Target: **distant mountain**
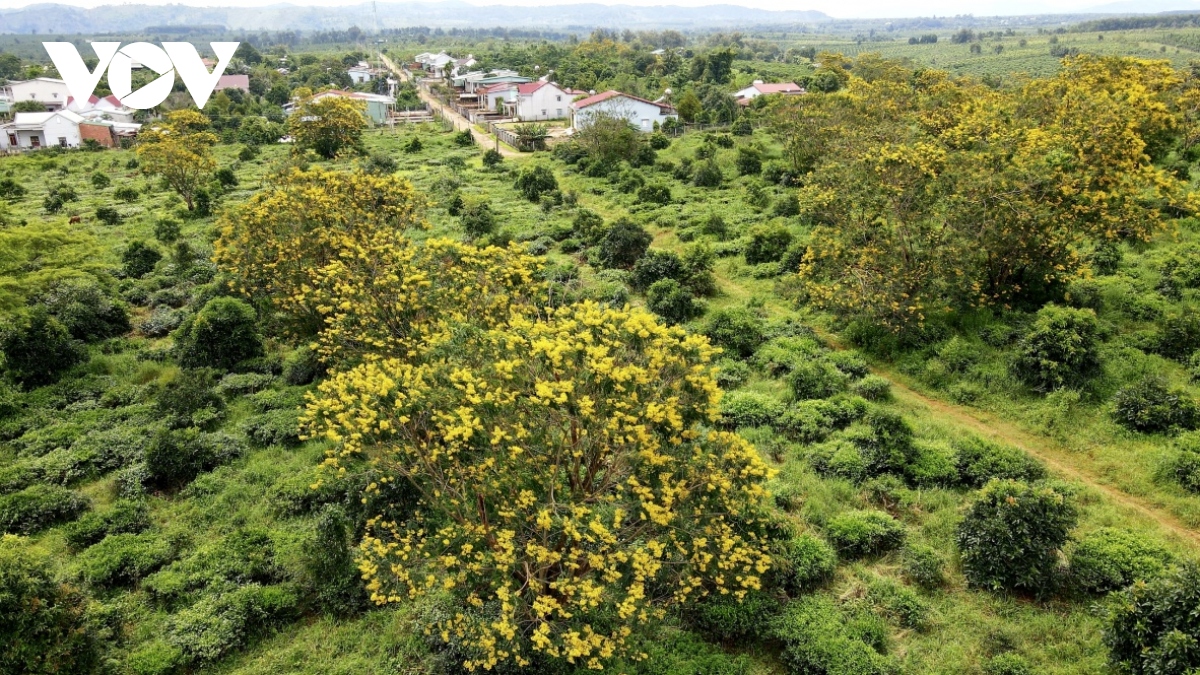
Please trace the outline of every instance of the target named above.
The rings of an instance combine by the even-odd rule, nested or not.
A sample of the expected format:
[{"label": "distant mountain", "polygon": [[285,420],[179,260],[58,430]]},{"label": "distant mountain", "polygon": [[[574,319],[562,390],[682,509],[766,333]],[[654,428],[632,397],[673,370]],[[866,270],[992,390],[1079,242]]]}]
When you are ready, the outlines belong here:
[{"label": "distant mountain", "polygon": [[1194,0],[1123,0],[1116,2],[1112,2],[1087,8],[1079,11],[1085,13],[1112,14],[1146,14],[1187,11],[1200,11],[1200,1]]},{"label": "distant mountain", "polygon": [[[581,4],[538,7],[500,6],[477,6],[451,0],[444,2],[382,3],[378,4],[379,28],[422,26],[450,28],[540,28],[557,29],[615,27],[636,29],[740,27],[774,24],[801,24],[827,21],[831,18],[821,12],[796,10],[770,11],[724,4],[700,7]],[[221,25],[231,30],[306,30],[343,29],[355,26],[368,30],[376,25],[371,3],[338,7],[299,6],[283,4],[260,7],[191,7],[183,5],[113,5],[87,9],[56,4],[39,4],[11,10],[0,9],[0,33],[89,34],[136,31],[147,27]]]}]

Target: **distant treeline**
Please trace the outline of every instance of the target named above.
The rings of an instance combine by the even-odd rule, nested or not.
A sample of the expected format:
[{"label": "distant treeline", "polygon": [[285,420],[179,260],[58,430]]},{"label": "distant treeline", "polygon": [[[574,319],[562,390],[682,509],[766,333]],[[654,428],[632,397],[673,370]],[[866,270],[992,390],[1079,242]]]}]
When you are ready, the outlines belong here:
[{"label": "distant treeline", "polygon": [[1079,32],[1102,31],[1110,31],[1163,28],[1185,28],[1200,27],[1200,14],[1171,14],[1140,16],[1102,19],[1080,23],[1074,29]]}]

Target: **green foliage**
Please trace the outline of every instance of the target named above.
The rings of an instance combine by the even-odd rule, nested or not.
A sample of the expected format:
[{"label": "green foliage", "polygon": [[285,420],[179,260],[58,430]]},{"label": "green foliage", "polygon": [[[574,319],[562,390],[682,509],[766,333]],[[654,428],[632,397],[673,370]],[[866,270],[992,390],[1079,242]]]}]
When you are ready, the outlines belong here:
[{"label": "green foliage", "polygon": [[792,236],[786,227],[778,223],[767,225],[757,225],[750,229],[747,242],[744,249],[744,254],[747,264],[757,264],[779,261],[792,242]]},{"label": "green foliage", "polygon": [[840,555],[850,560],[884,553],[900,548],[905,541],[906,533],[904,526],[886,513],[879,511],[849,511],[831,518],[826,524],[825,528],[827,536]]},{"label": "green foliage", "polygon": [[46,307],[39,306],[0,329],[0,352],[3,356],[3,369],[8,378],[27,389],[54,383],[67,371],[88,359],[88,353],[82,345],[72,338],[67,328],[49,313]]},{"label": "green foliage", "polygon": [[831,399],[814,399],[798,401],[790,407],[780,416],[777,425],[784,433],[794,440],[805,443],[821,442],[833,432],[844,428],[866,414],[867,404],[863,398],[838,396]]},{"label": "green foliage", "polygon": [[57,523],[74,519],[88,509],[88,501],[81,494],[56,485],[36,484],[16,492],[0,496],[0,532],[19,534],[28,534],[40,531]]},{"label": "green foliage", "polygon": [[672,199],[671,191],[668,185],[660,183],[648,183],[637,189],[637,198],[639,202],[663,205],[671,203]]},{"label": "green foliage", "polygon": [[173,244],[181,235],[181,227],[177,221],[167,218],[156,222],[154,228],[154,236],[160,242],[166,244]]},{"label": "green foliage", "polygon": [[224,399],[215,391],[216,375],[211,369],[183,369],[172,378],[157,386],[155,405],[160,416],[173,428],[182,428],[190,426],[202,426],[218,417],[224,409]]},{"label": "green foliage", "polygon": [[111,184],[111,179],[106,173],[97,172],[92,174],[90,181],[93,187],[98,190],[106,188]]},{"label": "green foliage", "polygon": [[740,176],[756,176],[760,174],[762,170],[762,153],[756,148],[747,146],[739,147],[736,162],[736,166]]},{"label": "green foliage", "polygon": [[740,600],[731,594],[719,595],[709,595],[695,602],[687,611],[689,623],[702,633],[716,640],[724,642],[738,642],[759,637],[764,622],[769,620],[780,611],[779,602],[771,596],[760,591],[750,591]]},{"label": "green foliage", "polygon": [[243,422],[241,427],[247,438],[260,446],[280,445],[287,446],[294,446],[300,444],[299,411],[284,409],[271,411],[250,417]]},{"label": "green foliage", "polygon": [[846,389],[849,378],[834,365],[825,359],[808,359],[794,363],[787,375],[787,383],[794,397],[798,400],[827,398]]},{"label": "green foliage", "polygon": [[130,277],[140,278],[153,271],[158,262],[162,259],[162,255],[159,251],[139,240],[135,240],[128,245],[122,255],[125,274]]},{"label": "green foliage", "polygon": [[514,186],[526,200],[537,204],[543,194],[548,194],[559,189],[558,183],[551,169],[543,165],[529,166],[521,171],[516,180]]},{"label": "green foliage", "polygon": [[958,527],[957,542],[961,553],[964,574],[972,586],[996,590],[1019,590],[1043,595],[1056,587],[1057,553],[1067,541],[1078,517],[1076,508],[1067,496],[1048,485],[1032,484],[1010,480],[993,480],[983,488]]},{"label": "green foliage", "polygon": [[183,653],[183,659],[202,664],[213,662],[248,643],[253,639],[292,619],[297,614],[299,598],[292,589],[282,586],[265,586],[250,584],[222,594],[206,596],[194,605],[173,615],[167,623],[165,640]]},{"label": "green foliage", "polygon": [[367,599],[360,573],[357,568],[351,546],[352,524],[340,508],[328,506],[318,516],[313,537],[306,546],[304,557],[305,569],[316,595],[316,605],[324,612],[338,616],[349,616],[366,609]]},{"label": "green foliage", "polygon": [[4,535],[0,539],[0,672],[27,675],[83,674],[93,672],[99,664],[98,640],[86,617],[87,598],[76,590],[53,579],[49,573],[52,564],[46,554],[32,547],[22,538]]},{"label": "green foliage", "polygon": [[1014,369],[1019,377],[1037,391],[1046,392],[1065,387],[1074,387],[1083,384],[1099,371],[1099,325],[1094,311],[1089,309],[1077,309],[1048,305],[1038,311],[1036,319],[1020,343]]},{"label": "green foliage", "polygon": [[496,226],[496,219],[489,203],[482,200],[464,201],[459,215],[461,224],[469,237],[478,238],[492,233]]},{"label": "green foliage", "polygon": [[609,268],[630,269],[641,258],[648,248],[653,237],[642,227],[629,219],[623,218],[613,223],[608,229],[599,243],[599,260],[604,267]]},{"label": "green foliage", "polygon": [[762,318],[747,309],[730,309],[713,312],[704,328],[703,333],[715,344],[734,356],[746,358],[752,355],[765,339]]},{"label": "green foliage", "polygon": [[109,535],[122,534],[136,534],[145,531],[150,525],[148,508],[145,502],[129,500],[118,500],[108,511],[90,511],[79,519],[66,525],[62,530],[68,546],[75,550],[81,550],[99,542]]},{"label": "green foliage", "polygon": [[983,675],[1034,675],[1034,671],[1023,657],[1012,652],[1007,652],[991,658],[983,665]]},{"label": "green foliage", "polygon": [[955,442],[956,456],[955,464],[958,476],[962,484],[971,487],[982,487],[993,479],[1033,482],[1045,478],[1047,474],[1044,465],[1017,448],[998,444],[975,436],[968,436]]},{"label": "green foliage", "polygon": [[851,385],[851,389],[853,393],[869,401],[878,402],[885,402],[891,400],[891,382],[884,377],[872,374],[865,376]]},{"label": "green foliage", "polygon": [[1195,429],[1200,422],[1200,405],[1186,390],[1169,388],[1165,378],[1149,376],[1133,384],[1122,388],[1114,395],[1112,415],[1115,421],[1128,429],[1144,433],[1166,432],[1175,429]]},{"label": "green foliage", "polygon": [[1163,318],[1157,341],[1157,351],[1165,357],[1182,362],[1186,362],[1188,358],[1200,348],[1200,313],[1193,311],[1188,311],[1182,313],[1169,315]]},{"label": "green foliage", "polygon": [[305,385],[312,382],[324,373],[324,365],[320,362],[319,355],[307,345],[303,345],[287,355],[283,363],[282,379],[289,385]]},{"label": "green foliage", "polygon": [[809,534],[802,534],[778,545],[774,555],[771,577],[774,586],[779,587],[794,598],[813,590],[831,579],[837,562],[837,555],[832,546],[816,536]]},{"label": "green foliage", "polygon": [[926,628],[931,611],[929,606],[914,590],[890,578],[876,577],[869,582],[867,590],[867,601],[876,606],[878,611],[894,621],[903,628],[918,629]]},{"label": "green foliage", "polygon": [[95,215],[98,221],[108,226],[115,226],[119,224],[123,221],[123,217],[119,211],[115,208],[110,206],[101,206],[96,209]]},{"label": "green foliage", "polygon": [[493,168],[499,165],[503,162],[503,157],[496,149],[489,149],[482,155],[482,163],[485,168]]},{"label": "green foliage", "polygon": [[650,285],[646,290],[647,307],[670,324],[677,324],[686,322],[703,314],[705,310],[703,303],[697,300],[690,291],[685,288],[676,280],[667,278],[657,281]]},{"label": "green foliage", "polygon": [[776,399],[767,395],[749,391],[733,391],[725,394],[721,401],[720,408],[722,423],[730,428],[773,425],[784,411],[784,405]]},{"label": "green foliage", "polygon": [[452,138],[455,145],[459,147],[470,147],[474,145],[474,139],[470,129],[465,129],[455,133]]},{"label": "green foliage", "polygon": [[176,332],[174,337],[182,365],[193,367],[206,366],[229,370],[237,363],[263,355],[263,348],[256,324],[257,317],[253,308],[244,302],[233,298],[219,297],[208,301],[195,316],[184,322]]},{"label": "green foliage", "polygon": [[1107,606],[1107,624],[1103,638],[1110,652],[1109,662],[1117,672],[1138,675],[1164,674],[1183,675],[1200,670],[1200,651],[1195,648],[1200,642],[1200,614],[1195,609],[1200,606],[1200,569],[1192,563],[1176,571],[1142,584],[1136,584],[1119,594]]},{"label": "green foliage", "polygon": [[905,547],[902,554],[902,572],[906,579],[919,586],[929,589],[939,588],[945,584],[944,563],[941,557],[935,549],[925,545],[909,542]]},{"label": "green foliage", "polygon": [[1088,534],[1078,542],[1070,556],[1070,569],[1074,586],[1085,593],[1102,593],[1123,588],[1137,581],[1149,580],[1162,573],[1172,557],[1165,549],[1136,534],[1113,528],[1102,528]]},{"label": "green foliage", "polygon": [[4,199],[10,201],[16,201],[27,195],[27,189],[21,184],[16,181],[12,178],[7,177],[0,179],[0,199]]},{"label": "green foliage", "polygon": [[155,436],[145,453],[148,486],[166,489],[177,488],[192,480],[201,473],[227,462],[241,454],[243,448],[236,440],[222,433],[204,433],[193,427],[180,430],[164,430]]},{"label": "green foliage", "polygon": [[883,631],[876,618],[865,615],[849,615],[826,597],[812,594],[789,605],[787,609],[773,624],[772,633],[784,646],[782,658],[790,673],[801,675],[820,673],[826,675],[893,675],[899,672],[897,665],[881,651],[885,647],[878,638]]},{"label": "green foliage", "polygon": [[83,279],[61,281],[52,287],[39,299],[49,312],[65,327],[74,339],[90,342],[111,338],[124,334],[132,329],[125,305],[111,297],[94,281]]},{"label": "green foliage", "polygon": [[111,534],[76,557],[81,575],[91,586],[108,587],[135,583],[171,560],[174,556],[174,550],[170,543],[157,534]]},{"label": "green foliage", "polygon": [[724,180],[724,175],[716,161],[710,158],[699,166],[692,175],[692,182],[696,187],[713,188],[720,187]]}]

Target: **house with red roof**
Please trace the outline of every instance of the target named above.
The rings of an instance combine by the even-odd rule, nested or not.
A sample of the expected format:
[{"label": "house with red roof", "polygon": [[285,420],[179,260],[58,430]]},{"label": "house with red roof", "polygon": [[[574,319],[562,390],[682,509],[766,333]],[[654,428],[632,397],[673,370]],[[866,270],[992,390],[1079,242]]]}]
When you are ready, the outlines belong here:
[{"label": "house with red roof", "polygon": [[740,102],[744,104],[761,95],[775,94],[790,95],[800,95],[806,93],[805,89],[793,82],[779,83],[765,83],[761,80],[755,80],[750,86],[738,91],[734,94],[735,98]]},{"label": "house with red roof", "polygon": [[110,94],[101,98],[94,94],[86,101],[77,100],[73,97],[67,97],[66,109],[88,119],[123,123],[133,123],[135,110],[126,107],[117,96]]},{"label": "house with red roof", "polygon": [[515,85],[515,96],[505,99],[504,106],[507,113],[523,122],[542,121],[568,118],[573,95],[553,82],[537,81]]},{"label": "house with red roof", "polygon": [[577,131],[584,127],[598,115],[607,115],[623,117],[642,132],[649,133],[669,119],[677,119],[677,113],[671,105],[661,101],[651,101],[613,90],[579,99],[570,105],[571,128]]}]

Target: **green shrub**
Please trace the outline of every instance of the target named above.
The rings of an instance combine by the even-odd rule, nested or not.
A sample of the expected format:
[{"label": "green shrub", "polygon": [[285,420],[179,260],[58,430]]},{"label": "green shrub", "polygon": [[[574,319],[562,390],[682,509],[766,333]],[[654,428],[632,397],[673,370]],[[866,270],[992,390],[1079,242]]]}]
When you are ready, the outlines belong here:
[{"label": "green shrub", "polygon": [[645,253],[653,238],[644,228],[630,220],[624,218],[613,223],[599,242],[599,260],[604,267],[609,268],[630,269]]},{"label": "green shrub", "polygon": [[647,656],[644,660],[631,664],[617,663],[613,665],[613,671],[641,675],[747,675],[752,672],[750,657],[743,654],[735,655],[725,653],[720,647],[689,632],[670,630],[660,630],[646,640],[642,650]]},{"label": "green shrub", "polygon": [[299,420],[300,410],[273,410],[272,411],[250,417],[243,422],[241,428],[247,437],[255,443],[261,446],[281,445],[286,446],[295,446],[301,443],[300,437]]},{"label": "green shrub", "polygon": [[674,252],[656,249],[649,249],[637,260],[632,269],[630,279],[630,285],[636,290],[643,291],[656,282],[665,279],[670,279],[681,281],[687,277],[682,259]]},{"label": "green shrub", "polygon": [[171,560],[174,556],[174,550],[170,543],[157,534],[111,534],[81,553],[76,559],[82,576],[91,586],[108,587],[135,583]]},{"label": "green shrub", "polygon": [[650,135],[648,139],[648,143],[651,148],[655,150],[662,150],[668,148],[671,143],[671,138],[660,132],[655,132]]},{"label": "green shrub", "polygon": [[58,583],[49,575],[53,567],[47,555],[30,546],[24,538],[0,535],[0,672],[25,675],[80,674],[95,672],[99,664],[99,643],[86,615],[88,600],[85,596],[69,586]]},{"label": "green shrub", "polygon": [[25,315],[14,319],[10,318],[0,330],[0,353],[3,357],[2,364],[4,373],[13,381],[28,389],[50,384],[56,381],[67,371],[88,359],[88,353],[82,344],[73,339],[65,326],[50,314],[45,306],[37,306]]},{"label": "green shrub", "polygon": [[851,391],[855,394],[869,401],[880,402],[888,401],[892,398],[891,391],[891,382],[884,377],[872,374],[864,377],[851,385]]},{"label": "green shrub", "polygon": [[227,297],[219,297],[209,300],[195,316],[184,322],[174,336],[181,364],[190,367],[212,367],[229,370],[237,363],[263,355],[263,345],[256,326],[256,314],[253,308],[241,300]]},{"label": "green shrub", "polygon": [[677,281],[673,279],[663,279],[652,284],[646,291],[647,307],[653,312],[664,319],[669,324],[677,324],[686,322],[703,314],[705,308],[702,302],[696,300],[694,296]]},{"label": "green shrub", "polygon": [[134,278],[140,278],[153,271],[158,262],[162,259],[162,253],[140,241],[132,241],[122,254],[122,258],[125,275]]},{"label": "green shrub", "polygon": [[367,608],[367,598],[352,550],[353,527],[345,513],[340,508],[328,506],[321,513],[317,521],[314,535],[305,548],[304,563],[311,587],[315,590],[317,605],[322,611],[335,616],[350,616]]},{"label": "green shrub", "polygon": [[787,377],[787,382],[794,397],[799,400],[827,398],[846,389],[848,384],[849,378],[831,363],[823,359],[806,359],[794,363]]},{"label": "green shrub", "polygon": [[832,600],[823,596],[815,595],[806,597],[789,605],[785,613],[773,622],[771,633],[783,646],[782,658],[789,672],[798,675],[816,674],[829,675],[893,675],[900,672],[896,663],[881,652],[876,636],[883,629],[869,616],[851,617],[837,607]]},{"label": "green shrub", "polygon": [[15,201],[20,199],[27,193],[27,189],[22,185],[11,178],[0,179],[0,199],[4,199],[8,201]]},{"label": "green shrub", "polygon": [[125,305],[113,299],[94,280],[74,279],[60,282],[51,287],[40,299],[52,316],[59,320],[75,339],[90,342],[118,336],[128,332],[132,328]]},{"label": "green shrub", "polygon": [[832,517],[826,525],[826,534],[840,555],[850,559],[885,553],[896,549],[903,545],[906,534],[904,526],[888,514],[880,511],[851,511]]},{"label": "green shrub", "polygon": [[1048,485],[1033,485],[1012,480],[993,480],[983,488],[958,527],[957,541],[962,557],[963,570],[969,585],[995,590],[1021,590],[1043,595],[1056,586],[1057,553],[1067,541],[1077,519],[1077,510],[1068,497]]},{"label": "green shrub", "polygon": [[80,494],[57,485],[35,484],[13,493],[0,496],[0,532],[19,534],[28,534],[37,532],[60,522],[74,519],[88,509],[88,501]]},{"label": "green shrub", "polygon": [[177,221],[170,219],[163,219],[156,222],[154,229],[154,235],[157,240],[165,244],[173,244],[181,235],[181,229],[180,225]]},{"label": "green shrub", "polygon": [[324,373],[325,367],[320,361],[317,353],[306,345],[302,345],[287,355],[284,359],[282,377],[285,382],[290,385],[306,385],[312,382]]},{"label": "green shrub", "polygon": [[751,228],[748,234],[748,240],[743,251],[746,263],[752,265],[779,261],[792,242],[792,235],[784,225],[777,224],[757,225]]},{"label": "green shrub", "polygon": [[900,414],[882,408],[873,408],[866,415],[861,426],[852,428],[846,437],[860,449],[867,473],[872,476],[887,473],[902,473],[911,462],[915,453],[912,428]]},{"label": "green shrub", "polygon": [[672,194],[669,186],[661,183],[650,183],[644,185],[637,189],[637,199],[639,202],[663,205],[670,204],[672,200]]},{"label": "green shrub", "polygon": [[912,589],[889,578],[878,577],[868,582],[867,593],[867,601],[877,607],[880,612],[894,621],[903,628],[921,629],[927,625],[931,611],[929,605]]},{"label": "green shrub", "polygon": [[1108,613],[1103,640],[1109,651],[1109,661],[1115,671],[1122,673],[1183,675],[1196,672],[1200,667],[1200,620],[1200,570],[1195,564],[1189,564],[1176,571],[1142,584],[1136,584],[1117,595],[1107,606]]},{"label": "green shrub", "polygon": [[464,202],[459,213],[460,221],[464,230],[468,236],[474,239],[490,234],[494,231],[496,224],[496,219],[490,205],[487,201],[480,200],[476,201]]},{"label": "green shrub", "polygon": [[90,178],[91,183],[95,189],[103,189],[108,187],[111,183],[111,179],[107,174],[96,172]]},{"label": "green shrub", "polygon": [[798,401],[786,410],[779,418],[777,424],[778,428],[791,438],[804,443],[811,443],[823,440],[834,431],[842,429],[865,415],[867,410],[867,404],[864,399],[852,396],[840,396],[830,399],[818,399]]},{"label": "green shrub", "polygon": [[709,217],[703,220],[700,225],[700,229],[703,234],[709,235],[715,237],[720,240],[726,239],[729,235],[729,229],[727,224],[723,218],[717,213],[712,213]]},{"label": "green shrub", "polygon": [[78,520],[67,524],[63,529],[64,537],[69,547],[77,551],[97,543],[109,535],[141,533],[150,526],[148,507],[143,501],[119,500],[109,510],[102,512],[90,511]]},{"label": "green shrub", "polygon": [[715,640],[726,642],[742,641],[758,637],[764,622],[769,620],[780,611],[780,604],[775,598],[763,592],[751,590],[740,600],[731,594],[711,594],[696,601],[687,610],[689,623],[702,633]]},{"label": "green shrub", "polygon": [[[520,172],[514,186],[529,202],[538,203],[542,195],[558,190],[558,183],[552,171],[543,164],[531,167],[527,167]],[[487,158],[485,154],[485,164]]]},{"label": "green shrub", "polygon": [[1094,311],[1089,309],[1077,309],[1048,305],[1040,309],[1034,322],[1020,343],[1014,367],[1017,375],[1036,391],[1045,392],[1064,387],[1074,387],[1083,383],[1099,372],[1099,325]]},{"label": "green shrub", "polygon": [[503,162],[503,157],[496,149],[489,149],[483,153],[482,160],[482,165],[486,168],[494,168]]},{"label": "green shrub", "polygon": [[955,458],[948,448],[944,451],[939,447],[933,444],[918,441],[913,444],[912,453],[909,462],[904,470],[905,476],[911,484],[922,488],[943,487],[949,487],[961,484],[958,469],[955,463]]},{"label": "green shrub", "polygon": [[779,544],[774,554],[770,580],[773,586],[779,587],[793,597],[797,597],[823,584],[832,578],[837,561],[837,556],[832,546],[816,536],[809,534],[802,534]]},{"label": "green shrub", "polygon": [[981,487],[993,479],[1026,481],[1030,482],[1040,480],[1046,477],[1046,469],[1039,461],[1017,448],[1000,445],[973,435],[953,442],[957,453],[956,464],[959,479],[962,484],[971,487]]},{"label": "green shrub", "polygon": [[931,547],[910,542],[905,547],[902,554],[901,570],[905,578],[921,587],[929,589],[939,588],[945,584],[944,563],[939,553]]},{"label": "green shrub", "polygon": [[155,640],[130,654],[125,663],[133,675],[168,675],[175,672],[183,665],[184,659],[182,650],[178,647],[161,640]]},{"label": "green shrub", "polygon": [[736,161],[736,165],[739,175],[744,176],[756,176],[760,174],[762,170],[762,152],[756,148],[747,146],[738,148]]},{"label": "green shrub", "polygon": [[714,159],[711,158],[701,164],[694,172],[692,176],[692,182],[695,186],[700,187],[711,188],[720,187],[724,180],[724,176],[719,166]]},{"label": "green shrub", "polygon": [[983,664],[983,675],[1034,675],[1033,670],[1025,659],[1019,655],[1011,652],[1007,652],[993,657]]},{"label": "green shrub", "polygon": [[718,311],[711,314],[703,332],[712,342],[734,357],[747,358],[752,355],[765,339],[762,319],[751,311],[744,309],[728,309]]},{"label": "green shrub", "polygon": [[172,379],[156,387],[156,408],[161,417],[172,427],[177,428],[192,426],[202,426],[219,418],[225,407],[224,398],[215,390],[216,374],[211,369],[185,369],[180,371]]},{"label": "green shrub", "polygon": [[1194,429],[1200,422],[1200,406],[1185,389],[1169,389],[1165,378],[1148,376],[1138,382],[1121,389],[1114,395],[1112,414],[1117,423],[1131,430],[1144,433],[1166,432],[1175,429]]},{"label": "green shrub", "polygon": [[123,216],[116,208],[109,206],[101,206],[96,208],[95,215],[97,220],[106,225],[111,226],[115,226],[119,224],[123,221]]},{"label": "green shrub", "polygon": [[784,411],[784,404],[768,395],[747,391],[735,391],[727,393],[722,399],[720,406],[722,424],[731,428],[773,425]]},{"label": "green shrub", "polygon": [[294,591],[282,586],[262,586],[253,584],[219,595],[207,596],[194,605],[175,614],[167,622],[165,635],[167,642],[182,651],[185,659],[202,664],[213,662],[246,645],[250,640],[288,622],[296,615],[299,600]]},{"label": "green shrub", "polygon": [[1168,551],[1138,535],[1113,528],[1102,528],[1087,535],[1077,543],[1070,557],[1070,568],[1073,582],[1076,588],[1086,593],[1102,593],[1123,588],[1139,580],[1149,580],[1162,573],[1171,557]]},{"label": "green shrub", "polygon": [[1157,337],[1157,352],[1163,356],[1177,361],[1184,362],[1194,353],[1200,349],[1200,313],[1192,310],[1178,314],[1172,314],[1164,317],[1160,323],[1160,331]]},{"label": "green shrub", "polygon": [[206,434],[193,427],[180,430],[165,430],[156,435],[146,450],[147,481],[152,486],[164,489],[176,488],[192,480],[201,473],[212,469],[240,455],[243,447],[233,439],[223,434]]},{"label": "green shrub", "polygon": [[726,358],[717,361],[718,370],[715,376],[718,385],[724,390],[736,389],[744,384],[752,376],[751,368],[743,361]]}]

